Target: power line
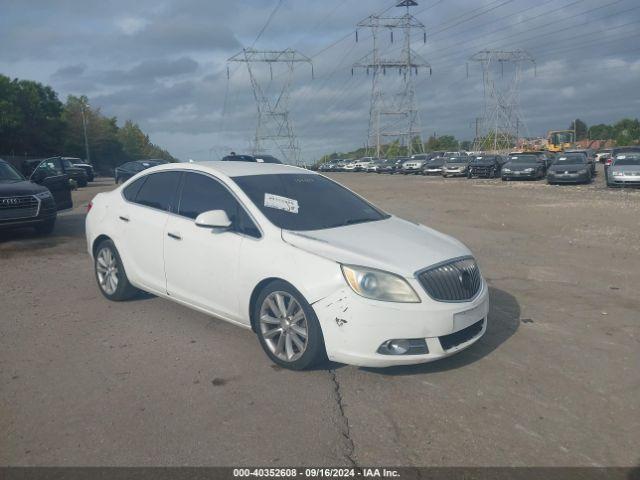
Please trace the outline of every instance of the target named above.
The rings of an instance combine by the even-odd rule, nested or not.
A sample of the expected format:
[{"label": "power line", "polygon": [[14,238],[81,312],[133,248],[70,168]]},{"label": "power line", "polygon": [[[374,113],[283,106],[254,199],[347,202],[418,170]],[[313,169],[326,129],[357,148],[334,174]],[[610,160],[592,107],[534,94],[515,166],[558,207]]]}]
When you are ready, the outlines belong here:
[{"label": "power line", "polygon": [[251,46],[251,48],[253,48],[261,37],[269,25],[275,15],[282,5],[283,4],[283,0],[279,0],[275,7],[270,14],[262,28],[253,42]]}]

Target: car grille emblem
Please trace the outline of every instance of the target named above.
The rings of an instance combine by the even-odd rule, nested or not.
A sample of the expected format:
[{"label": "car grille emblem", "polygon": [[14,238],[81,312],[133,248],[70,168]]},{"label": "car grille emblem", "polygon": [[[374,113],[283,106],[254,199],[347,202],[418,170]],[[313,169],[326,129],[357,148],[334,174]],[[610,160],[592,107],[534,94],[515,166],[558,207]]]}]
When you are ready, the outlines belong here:
[{"label": "car grille emblem", "polygon": [[1,203],[6,206],[17,205],[19,202],[17,198],[4,198],[6,199],[1,199],[0,202]]}]

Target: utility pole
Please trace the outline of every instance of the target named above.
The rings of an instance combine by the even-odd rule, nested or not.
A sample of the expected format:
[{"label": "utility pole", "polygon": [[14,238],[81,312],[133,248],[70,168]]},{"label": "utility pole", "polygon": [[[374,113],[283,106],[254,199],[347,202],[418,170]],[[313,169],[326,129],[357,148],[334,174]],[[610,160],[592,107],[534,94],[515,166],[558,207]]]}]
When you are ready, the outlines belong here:
[{"label": "utility pole", "polygon": [[[484,109],[482,117],[482,131],[473,146],[474,150],[490,150],[497,152],[510,149],[519,137],[521,125],[525,126],[519,106],[519,85],[522,67],[525,63],[535,65],[535,60],[528,52],[521,50],[510,51],[486,50],[474,54],[470,60],[481,64],[483,76],[484,92]],[[505,65],[513,67],[510,74],[508,69],[505,77]]]},{"label": "utility pole", "polygon": [[[367,74],[372,73],[368,135],[368,145],[375,145],[375,156],[381,159],[383,142],[398,141],[399,145],[405,147],[409,156],[414,152],[413,140],[417,138],[419,143],[418,151],[423,151],[423,141],[419,114],[415,103],[415,86],[413,77],[418,75],[420,69],[431,69],[430,65],[411,49],[411,38],[414,30],[422,31],[423,42],[426,43],[426,30],[424,24],[410,14],[410,8],[419,5],[416,0],[398,0],[395,7],[405,8],[405,14],[400,16],[391,16],[371,15],[357,24],[356,41],[358,40],[358,29],[369,28],[372,35],[372,51],[353,65],[352,75],[355,69],[365,70]],[[401,30],[403,38],[403,47],[400,57],[382,58],[379,51],[380,33],[383,29],[389,31],[391,44],[394,42],[394,31]],[[389,70],[394,73],[396,69],[402,78],[402,87],[395,102],[388,101],[384,93],[383,78]],[[390,123],[387,118],[396,119]]]},{"label": "utility pole", "polygon": [[[298,165],[300,161],[300,148],[289,115],[289,106],[290,90],[295,66],[302,63],[310,65],[313,79],[313,65],[311,59],[297,51],[289,49],[279,51],[257,50],[250,48],[246,48],[226,61],[231,63],[237,62],[246,64],[256,104],[258,116],[253,147],[253,154],[263,153],[267,149],[266,145],[271,144],[283,155],[285,163]],[[275,96],[269,94],[263,89],[259,80],[257,71],[258,65],[267,65],[269,69],[269,78],[272,83],[275,79],[273,69],[282,64],[286,69],[284,73],[285,77]]]},{"label": "utility pole", "polygon": [[88,105],[86,98],[82,98],[81,109],[83,128],[85,148],[86,160],[89,163],[91,163],[89,145],[88,141],[87,126],[87,122],[86,118],[85,109]]}]

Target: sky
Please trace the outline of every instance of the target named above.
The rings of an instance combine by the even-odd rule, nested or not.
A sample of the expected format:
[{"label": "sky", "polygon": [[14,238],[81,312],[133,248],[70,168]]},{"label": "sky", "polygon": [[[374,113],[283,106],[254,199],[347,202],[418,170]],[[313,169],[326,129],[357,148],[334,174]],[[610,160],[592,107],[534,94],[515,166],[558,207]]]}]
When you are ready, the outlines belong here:
[{"label": "sky", "polygon": [[[371,30],[359,29],[356,43],[356,24],[373,14],[403,15],[393,0],[131,0],[92,1],[88,0],[0,0],[0,74],[51,84],[64,102],[68,94],[88,96],[91,105],[124,123],[128,118],[141,125],[152,141],[182,160],[215,160],[230,151],[249,152],[256,129],[257,109],[246,64],[227,61],[244,48],[279,50],[290,48],[312,59],[313,77],[309,64],[297,63],[290,81],[289,116],[305,161],[309,162],[334,151],[347,151],[363,146],[367,142],[372,76],[351,66],[372,51]],[[568,128],[575,117],[592,124],[614,122],[622,117],[640,117],[640,3],[636,0],[419,0],[411,12],[425,25],[427,42],[419,30],[412,36],[412,48],[432,69],[419,70],[415,80],[415,96],[423,135],[454,135],[459,139],[473,139],[476,119],[484,114],[483,72],[480,64],[469,59],[481,50],[527,51],[536,61],[520,65],[517,97],[522,119],[521,133],[531,136],[544,135],[548,130]],[[272,72],[263,64],[254,66],[251,73],[272,103],[288,77],[286,64],[273,65]],[[400,54],[402,32],[396,32],[393,44],[386,29],[377,36],[381,57],[392,59]],[[380,80],[385,102],[393,102],[402,86],[399,74],[390,72]],[[503,73],[494,67],[489,72],[500,90],[511,84],[516,70],[508,63]],[[278,156],[273,144],[265,147]]]}]

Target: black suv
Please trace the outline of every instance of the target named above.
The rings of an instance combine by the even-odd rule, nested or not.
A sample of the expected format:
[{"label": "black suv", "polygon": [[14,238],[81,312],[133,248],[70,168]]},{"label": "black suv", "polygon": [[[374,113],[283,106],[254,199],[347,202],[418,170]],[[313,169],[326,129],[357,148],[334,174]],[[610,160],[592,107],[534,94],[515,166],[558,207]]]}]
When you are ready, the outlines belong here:
[{"label": "black suv", "polygon": [[475,157],[471,160],[467,174],[468,178],[478,177],[481,178],[495,178],[500,176],[502,166],[504,162],[504,158],[497,155],[484,155]]},{"label": "black suv", "polygon": [[76,167],[80,168],[84,170],[87,176],[88,182],[93,182],[95,178],[95,174],[94,169],[92,165],[79,158],[73,157],[60,157],[64,160],[68,160]]},{"label": "black suv", "polygon": [[34,227],[38,233],[46,234],[53,230],[57,216],[57,210],[72,207],[71,191],[67,175],[59,175],[55,172],[46,172],[38,167],[34,172],[34,176],[30,182],[11,165],[0,159],[0,229],[9,229],[27,227]]}]

